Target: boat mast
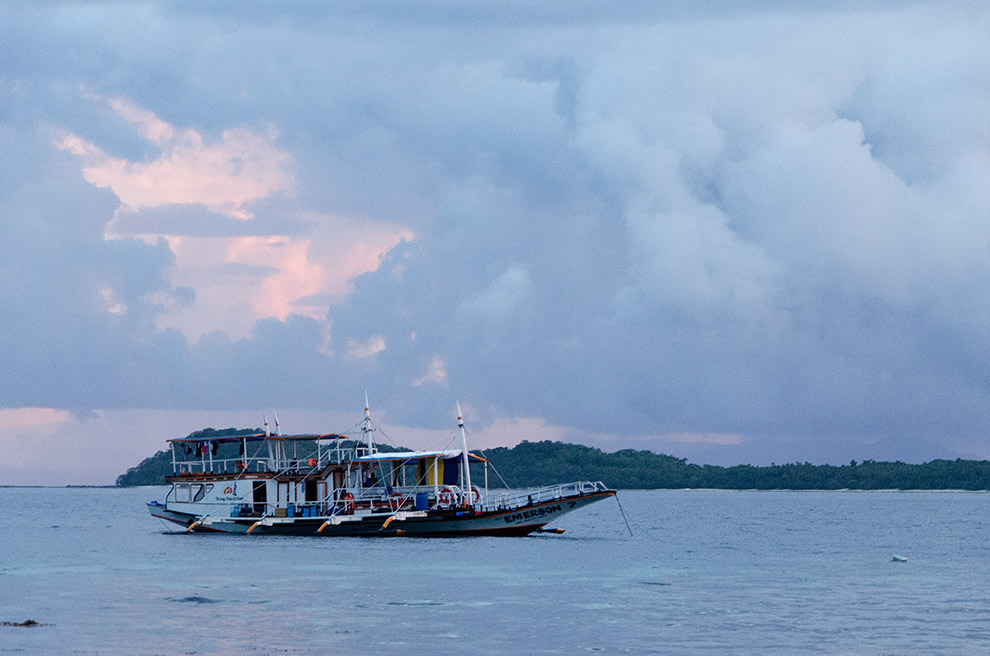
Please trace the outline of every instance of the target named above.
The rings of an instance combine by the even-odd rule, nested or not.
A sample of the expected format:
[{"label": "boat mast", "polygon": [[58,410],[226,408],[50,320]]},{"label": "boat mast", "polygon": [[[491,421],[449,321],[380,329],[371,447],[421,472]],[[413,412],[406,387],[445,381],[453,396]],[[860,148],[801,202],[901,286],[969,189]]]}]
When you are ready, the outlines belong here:
[{"label": "boat mast", "polygon": [[370,406],[368,400],[368,396],[366,391],[365,416],[362,428],[362,432],[364,433],[369,455],[373,453],[373,444],[371,435],[372,431],[370,413]]},{"label": "boat mast", "polygon": [[[265,439],[268,452],[269,460],[268,466],[270,471],[276,471],[276,452],[273,452],[272,444],[271,440]],[[267,411],[264,411],[264,426],[266,439],[271,437],[271,432],[268,421]]]},{"label": "boat mast", "polygon": [[469,459],[466,440],[466,435],[459,402],[457,402],[458,424],[461,436],[462,458],[464,474],[464,479],[466,486],[464,491],[465,497],[464,496],[465,505],[468,505],[468,500],[471,499],[471,505],[473,505],[473,489],[471,483],[469,464]]}]

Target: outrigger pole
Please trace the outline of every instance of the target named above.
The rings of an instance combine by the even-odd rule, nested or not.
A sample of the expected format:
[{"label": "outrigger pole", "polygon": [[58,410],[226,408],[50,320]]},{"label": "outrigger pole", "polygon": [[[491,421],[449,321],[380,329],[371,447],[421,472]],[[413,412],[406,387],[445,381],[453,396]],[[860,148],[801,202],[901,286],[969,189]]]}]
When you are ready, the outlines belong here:
[{"label": "outrigger pole", "polygon": [[471,505],[473,505],[473,489],[471,483],[469,464],[469,459],[466,440],[466,435],[463,422],[461,409],[458,401],[456,402],[458,414],[458,424],[461,436],[462,458],[464,473],[464,479],[466,486],[464,499],[465,505],[468,505],[468,500],[471,499]]}]

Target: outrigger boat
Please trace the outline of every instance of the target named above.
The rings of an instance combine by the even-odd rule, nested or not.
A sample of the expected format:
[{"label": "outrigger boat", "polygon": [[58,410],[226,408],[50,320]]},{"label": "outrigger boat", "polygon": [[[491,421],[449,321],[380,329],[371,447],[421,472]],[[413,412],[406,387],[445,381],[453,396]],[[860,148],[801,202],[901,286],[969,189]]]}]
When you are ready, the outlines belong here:
[{"label": "outrigger boat", "polygon": [[[488,492],[488,460],[468,451],[463,421],[458,407],[461,450],[381,452],[372,441],[372,424],[367,403],[360,442],[341,434],[281,435],[276,418],[274,431],[269,430],[266,418],[264,433],[172,439],[173,475],[165,479],[171,486],[163,503],[152,501],[148,505],[151,515],[197,532],[329,536],[431,537],[476,535],[523,536],[543,529],[548,523],[569,512],[617,494],[600,482],[575,482],[519,492]],[[484,486],[471,484],[471,462],[484,466]],[[233,458],[218,457],[224,444],[238,443],[240,454]]]}]

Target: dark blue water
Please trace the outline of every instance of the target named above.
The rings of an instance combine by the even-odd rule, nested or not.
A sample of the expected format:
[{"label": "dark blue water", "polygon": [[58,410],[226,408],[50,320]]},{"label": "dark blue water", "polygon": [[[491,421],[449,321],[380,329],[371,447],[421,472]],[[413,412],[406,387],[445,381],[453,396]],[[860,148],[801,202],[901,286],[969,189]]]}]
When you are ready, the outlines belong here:
[{"label": "dark blue water", "polygon": [[[175,534],[145,513],[144,501],[164,496],[159,489],[0,489],[0,622],[38,621],[36,628],[0,626],[0,653],[81,654],[570,654],[592,652],[643,654],[990,654],[990,494],[903,493],[660,491],[619,493],[635,535],[630,538],[615,500],[607,500],[557,521],[568,533],[524,538],[402,539],[336,539]],[[891,562],[894,553],[908,558],[908,563]]]}]

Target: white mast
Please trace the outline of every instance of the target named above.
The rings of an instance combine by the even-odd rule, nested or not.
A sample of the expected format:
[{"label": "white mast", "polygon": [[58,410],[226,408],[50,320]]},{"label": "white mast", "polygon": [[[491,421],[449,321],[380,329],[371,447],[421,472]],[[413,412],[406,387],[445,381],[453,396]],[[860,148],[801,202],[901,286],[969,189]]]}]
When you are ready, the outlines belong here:
[{"label": "white mast", "polygon": [[473,504],[473,489],[471,483],[468,453],[466,439],[466,435],[459,402],[457,402],[458,420],[458,424],[461,436],[462,458],[464,474],[464,480],[467,486],[463,489],[465,505],[468,505],[469,499],[472,506]]},{"label": "white mast", "polygon": [[368,400],[368,396],[366,391],[365,416],[362,428],[362,432],[364,432],[369,455],[373,453],[373,444],[371,435],[372,431],[370,413],[370,406]]},{"label": "white mast", "polygon": [[[276,461],[277,455],[273,450],[271,440],[265,440],[267,447],[269,458],[269,469],[273,471],[276,469]],[[267,411],[264,411],[264,425],[266,438],[271,436],[271,432],[268,421]]]}]

